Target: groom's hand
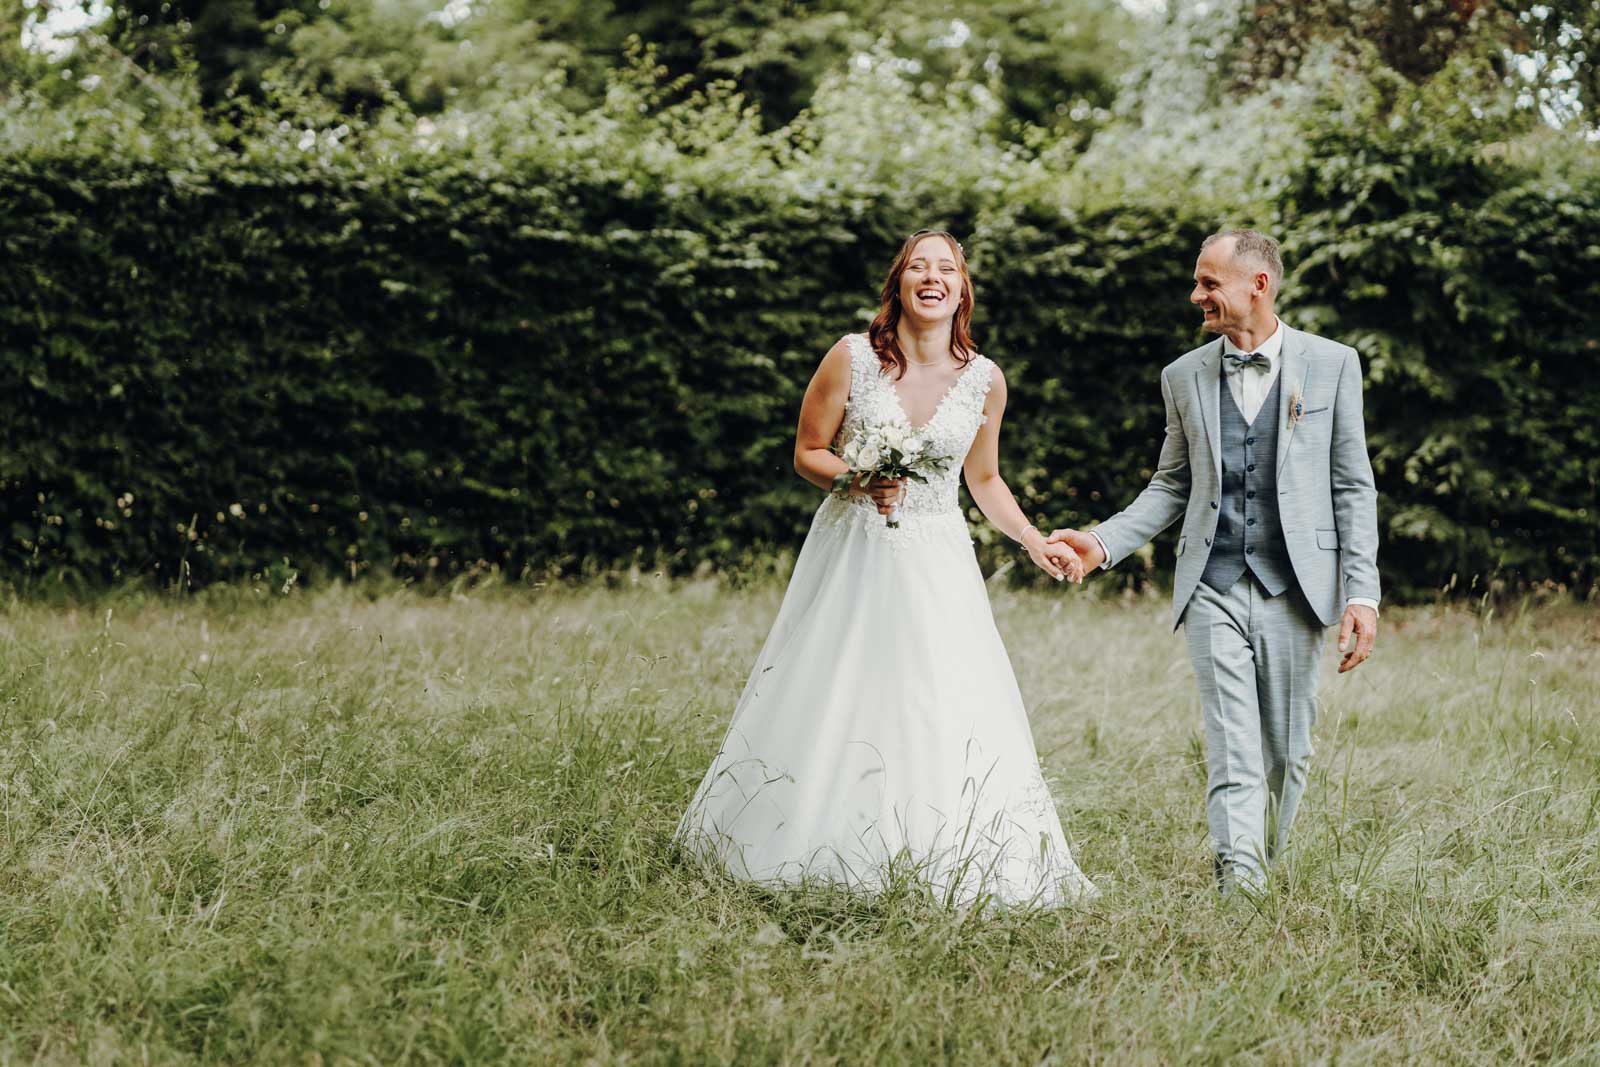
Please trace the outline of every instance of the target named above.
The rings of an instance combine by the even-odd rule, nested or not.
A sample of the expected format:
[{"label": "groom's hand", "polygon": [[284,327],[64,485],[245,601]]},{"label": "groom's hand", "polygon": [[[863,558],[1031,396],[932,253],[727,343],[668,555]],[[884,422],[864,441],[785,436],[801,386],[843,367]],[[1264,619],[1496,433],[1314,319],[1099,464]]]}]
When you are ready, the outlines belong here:
[{"label": "groom's hand", "polygon": [[1373,608],[1363,605],[1352,604],[1347,606],[1342,620],[1339,642],[1340,651],[1345,653],[1338,669],[1340,674],[1354,669],[1368,658],[1373,650],[1378,622],[1377,612]]},{"label": "groom's hand", "polygon": [[1047,539],[1047,543],[1065,543],[1075,552],[1082,561],[1085,571],[1091,571],[1101,566],[1104,562],[1106,557],[1097,538],[1087,533],[1071,529],[1058,529],[1053,531]]}]

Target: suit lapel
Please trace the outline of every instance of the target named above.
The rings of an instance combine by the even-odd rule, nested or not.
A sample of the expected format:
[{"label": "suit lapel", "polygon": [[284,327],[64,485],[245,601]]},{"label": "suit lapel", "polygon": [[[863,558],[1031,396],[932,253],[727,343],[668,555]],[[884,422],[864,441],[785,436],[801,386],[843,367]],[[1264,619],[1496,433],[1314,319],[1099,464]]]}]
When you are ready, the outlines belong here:
[{"label": "suit lapel", "polygon": [[1278,432],[1276,470],[1281,476],[1297,421],[1291,423],[1290,414],[1293,401],[1298,397],[1303,403],[1306,375],[1310,364],[1300,332],[1284,325],[1285,336],[1281,351],[1282,364],[1279,377],[1278,418]]},{"label": "suit lapel", "polygon": [[1220,431],[1220,416],[1219,412],[1221,380],[1220,359],[1224,344],[1220,338],[1205,352],[1195,373],[1196,388],[1202,413],[1204,427],[1211,454],[1217,484],[1221,484]]}]

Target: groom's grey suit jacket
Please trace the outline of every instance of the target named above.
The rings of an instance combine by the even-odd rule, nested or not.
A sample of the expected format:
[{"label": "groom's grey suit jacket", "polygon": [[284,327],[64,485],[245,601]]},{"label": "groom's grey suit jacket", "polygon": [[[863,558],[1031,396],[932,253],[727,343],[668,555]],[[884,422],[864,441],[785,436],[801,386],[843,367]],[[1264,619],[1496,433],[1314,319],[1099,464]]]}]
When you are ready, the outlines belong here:
[{"label": "groom's grey suit jacket", "polygon": [[[1316,616],[1325,626],[1339,622],[1347,596],[1378,599],[1376,492],[1366,445],[1359,361],[1355,349],[1284,325],[1277,412],[1262,410],[1256,418],[1278,418],[1277,482],[1282,530],[1295,578]],[[1220,338],[1185,354],[1162,370],[1161,381],[1167,428],[1158,466],[1148,486],[1127,508],[1093,529],[1108,550],[1107,566],[1114,566],[1182,516],[1173,599],[1173,622],[1176,629],[1206,567],[1217,526],[1221,481],[1220,390],[1226,388],[1220,364],[1223,344]],[[1290,418],[1295,400],[1300,404],[1299,418]]]}]

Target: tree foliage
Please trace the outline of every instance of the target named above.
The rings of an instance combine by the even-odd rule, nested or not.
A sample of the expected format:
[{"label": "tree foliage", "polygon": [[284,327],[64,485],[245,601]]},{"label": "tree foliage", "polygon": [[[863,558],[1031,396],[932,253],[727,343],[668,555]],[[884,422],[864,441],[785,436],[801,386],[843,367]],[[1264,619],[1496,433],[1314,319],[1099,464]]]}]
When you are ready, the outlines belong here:
[{"label": "tree foliage", "polygon": [[[12,400],[0,445],[0,558],[27,580],[207,579],[300,570],[535,573],[624,563],[737,565],[796,544],[816,496],[788,472],[794,408],[817,357],[842,333],[862,327],[888,254],[909,229],[940,224],[967,235],[980,292],[979,340],[1013,381],[1004,460],[1025,507],[1040,523],[1085,523],[1111,514],[1144,483],[1159,446],[1158,367],[1200,339],[1183,298],[1197,240],[1221,224],[1256,223],[1281,235],[1291,266],[1285,317],[1363,352],[1389,587],[1408,596],[1491,581],[1592,591],[1597,570],[1596,364],[1600,149],[1579,123],[1547,123],[1477,13],[1434,57],[1404,70],[1368,46],[1341,48],[1312,31],[1333,9],[1225,8],[1215,27],[1180,17],[1147,24],[1114,94],[1095,60],[1050,53],[1056,41],[1120,41],[1122,23],[1074,0],[1043,6],[1049,27],[1004,4],[988,20],[880,7],[872,41],[842,7],[656,8],[658,47],[626,42],[619,7],[544,5],[508,48],[546,58],[504,68],[451,37],[502,8],[427,23],[439,60],[401,64],[357,14],[393,11],[396,39],[414,41],[418,10],[354,1],[294,10],[250,7],[276,49],[256,85],[211,79],[183,34],[145,51],[113,26],[60,61],[25,51],[0,100],[0,230],[10,269],[0,279],[0,386]],[[1251,90],[1237,76],[1238,45],[1277,17],[1276,36],[1306,40]],[[570,49],[579,32],[616,43],[624,58]],[[1015,76],[1032,54],[1051,69]]]},{"label": "tree foliage", "polygon": [[694,88],[725,79],[759,109],[770,128],[790,122],[810,105],[819,84],[865,52],[894,55],[905,75],[935,91],[954,78],[987,85],[1001,104],[999,111],[1015,128],[1063,126],[1107,107],[1115,96],[1115,64],[1129,45],[1132,23],[1113,0],[1013,0],[987,5],[901,0],[765,0],[664,2],[631,0],[311,0],[124,0],[98,33],[142,66],[169,72],[191,62],[204,102],[213,107],[239,91],[263,100],[275,82],[322,94],[346,114],[365,114],[400,102],[420,115],[479,103],[556,82],[569,106],[580,109],[599,103],[611,71],[621,66],[633,40],[646,44],[669,74]]},{"label": "tree foliage", "polygon": [[[3,388],[12,401],[0,446],[5,561],[13,573],[96,582],[134,574],[189,579],[375,568],[420,576],[492,568],[517,574],[638,562],[677,569],[741,563],[797,544],[817,497],[788,470],[795,409],[819,354],[869,317],[879,275],[904,232],[933,223],[967,234],[979,291],[978,339],[1013,381],[1004,462],[1027,512],[1041,523],[1080,524],[1109,516],[1144,484],[1160,445],[1159,367],[1200,339],[1183,297],[1199,237],[1224,222],[1254,222],[1280,232],[1292,267],[1284,316],[1363,352],[1389,587],[1404,596],[1491,580],[1590,591],[1599,572],[1596,336],[1600,336],[1600,174],[1592,146],[1551,134],[1482,148],[1492,131],[1435,120],[1449,86],[1379,89],[1322,101],[1275,182],[1192,193],[1187,162],[1113,203],[1100,196],[1103,160],[1081,157],[1092,174],[1059,176],[1012,143],[973,137],[955,101],[921,111],[905,142],[881,134],[923,96],[916,84],[870,69],[826,86],[800,140],[767,132],[738,96],[713,90],[681,97],[645,59],[633,74],[612,79],[604,108],[579,116],[534,96],[493,116],[358,130],[264,124],[226,134],[239,144],[221,151],[212,126],[142,142],[125,129],[115,153],[81,133],[49,135],[44,114],[16,121],[47,133],[4,161]],[[905,169],[928,157],[949,161],[926,181],[904,182]],[[1391,109],[1430,117],[1395,125]]]},{"label": "tree foliage", "polygon": [[1367,74],[1394,73],[1414,84],[1425,82],[1454,63],[1469,62],[1500,83],[1517,85],[1525,104],[1546,107],[1555,117],[1581,120],[1585,112],[1592,127],[1595,107],[1600,103],[1600,4],[1592,0],[1422,0],[1259,0],[1242,15],[1224,62],[1232,91],[1249,92],[1266,83],[1294,76],[1308,59],[1328,50]]}]

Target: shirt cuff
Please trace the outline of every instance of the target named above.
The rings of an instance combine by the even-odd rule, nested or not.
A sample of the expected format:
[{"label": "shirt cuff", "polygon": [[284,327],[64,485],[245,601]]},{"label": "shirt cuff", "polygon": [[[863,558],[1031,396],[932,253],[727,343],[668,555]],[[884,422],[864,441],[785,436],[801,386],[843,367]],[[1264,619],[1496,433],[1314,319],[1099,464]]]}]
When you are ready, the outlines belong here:
[{"label": "shirt cuff", "polygon": [[1379,602],[1373,599],[1362,597],[1349,597],[1347,600],[1347,607],[1354,605],[1364,606],[1372,609],[1375,613],[1379,613]]},{"label": "shirt cuff", "polygon": [[1108,570],[1110,566],[1109,552],[1107,550],[1105,544],[1100,536],[1092,530],[1088,531],[1089,536],[1093,537],[1102,552],[1104,558],[1098,569]]}]

